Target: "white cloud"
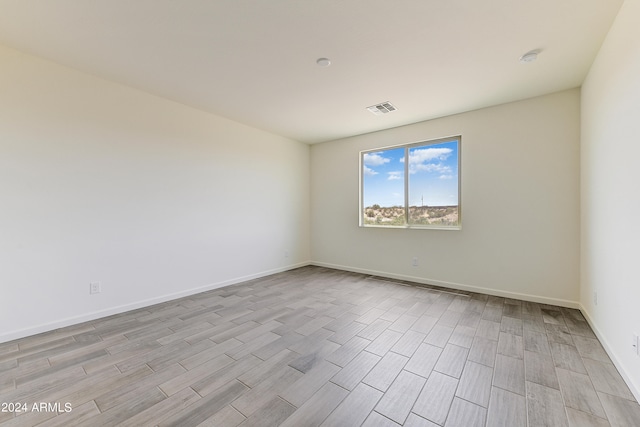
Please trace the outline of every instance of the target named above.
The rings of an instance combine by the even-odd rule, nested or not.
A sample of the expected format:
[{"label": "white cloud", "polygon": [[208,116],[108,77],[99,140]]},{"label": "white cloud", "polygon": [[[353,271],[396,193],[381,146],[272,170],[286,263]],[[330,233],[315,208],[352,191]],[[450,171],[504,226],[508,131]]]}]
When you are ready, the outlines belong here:
[{"label": "white cloud", "polygon": [[364,175],[369,176],[377,175],[379,173],[374,170],[366,166],[365,165],[363,171]]},{"label": "white cloud", "polygon": [[380,151],[375,153],[368,153],[364,154],[363,159],[365,165],[372,166],[380,166],[390,162],[390,158],[386,158],[380,155]]},{"label": "white cloud", "polygon": [[420,164],[434,160],[446,160],[451,154],[453,150],[449,148],[425,148],[423,149],[419,149],[411,150],[409,160],[409,164]]},{"label": "white cloud", "polygon": [[446,166],[441,163],[412,164],[410,163],[409,167],[409,171],[412,175],[417,172],[434,172],[439,173],[443,175],[447,175],[452,173],[452,170],[450,166]]},{"label": "white cloud", "polygon": [[454,176],[450,174],[444,174],[440,176],[439,179],[444,180],[449,180],[454,178]]},{"label": "white cloud", "polygon": [[390,171],[392,172],[388,172],[388,180],[400,180],[404,179],[404,172],[402,171]]},{"label": "white cloud", "polygon": [[[443,161],[450,157],[453,150],[449,148],[425,148],[410,151],[409,162],[409,170],[410,174],[414,174],[418,172],[435,172],[444,175],[450,175],[452,171],[451,167],[442,164],[441,162],[437,163],[429,163],[435,160]],[[403,156],[400,160],[403,164],[405,160]]]}]

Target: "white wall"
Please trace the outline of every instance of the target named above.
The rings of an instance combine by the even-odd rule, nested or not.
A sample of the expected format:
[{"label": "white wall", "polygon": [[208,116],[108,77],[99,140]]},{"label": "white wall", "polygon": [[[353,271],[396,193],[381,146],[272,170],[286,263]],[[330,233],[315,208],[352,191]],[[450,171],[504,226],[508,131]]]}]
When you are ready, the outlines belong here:
[{"label": "white wall", "polygon": [[[81,321],[304,264],[309,262],[309,150],[308,146],[42,60],[4,47],[0,47],[0,342]],[[89,296],[89,282],[102,281],[103,294]]]},{"label": "white wall", "polygon": [[[590,71],[582,89],[581,189],[582,193],[581,303],[596,332],[640,400],[640,358],[632,353],[631,340],[632,332],[640,333],[640,272],[638,268],[640,233],[640,48],[640,0],[626,0]],[[592,296],[597,290],[597,306]]]},{"label": "white wall", "polygon": [[[311,150],[312,170],[312,258],[315,264],[340,268],[536,301],[576,307],[579,295],[579,89],[559,93],[360,136],[314,145]],[[443,137],[462,134],[462,231],[358,228],[359,151]],[[411,258],[419,257],[419,267],[411,267]]]}]

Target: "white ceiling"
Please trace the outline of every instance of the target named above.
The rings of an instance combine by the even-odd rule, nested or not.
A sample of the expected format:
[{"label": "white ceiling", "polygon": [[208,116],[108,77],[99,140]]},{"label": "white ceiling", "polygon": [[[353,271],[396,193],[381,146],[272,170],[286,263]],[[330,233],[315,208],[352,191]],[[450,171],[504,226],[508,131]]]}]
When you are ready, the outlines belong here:
[{"label": "white ceiling", "polygon": [[[0,43],[108,79],[306,143],[315,143],[379,130],[580,86],[623,0],[180,0],[0,0]],[[384,101],[391,101],[399,110],[382,116],[374,116],[365,107]],[[542,49],[537,62],[521,65],[517,58],[531,49]],[[318,57],[330,58],[333,64],[326,69],[315,65]]]}]

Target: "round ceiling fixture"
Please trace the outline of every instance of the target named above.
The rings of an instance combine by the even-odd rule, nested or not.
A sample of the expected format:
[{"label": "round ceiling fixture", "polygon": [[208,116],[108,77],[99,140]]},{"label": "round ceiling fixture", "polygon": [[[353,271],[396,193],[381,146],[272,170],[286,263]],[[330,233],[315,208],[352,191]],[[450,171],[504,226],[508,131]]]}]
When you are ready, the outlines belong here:
[{"label": "round ceiling fixture", "polygon": [[318,58],[316,62],[318,66],[323,67],[328,67],[331,63],[331,61],[327,58]]},{"label": "round ceiling fixture", "polygon": [[537,57],[540,52],[541,51],[537,49],[528,52],[522,55],[519,60],[522,63],[530,63],[536,61]]}]

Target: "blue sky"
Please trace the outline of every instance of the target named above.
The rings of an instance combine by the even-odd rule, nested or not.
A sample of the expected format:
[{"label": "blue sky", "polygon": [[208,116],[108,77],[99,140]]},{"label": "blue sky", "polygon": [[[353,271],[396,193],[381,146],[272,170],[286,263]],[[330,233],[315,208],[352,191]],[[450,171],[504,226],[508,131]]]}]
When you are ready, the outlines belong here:
[{"label": "blue sky", "polygon": [[[457,140],[425,146],[413,147],[409,149],[409,206],[415,206],[427,205],[432,206],[458,205],[458,145]],[[363,158],[363,195],[365,208],[374,204],[382,206],[404,206],[404,183],[405,151],[403,147],[364,153]]]}]

